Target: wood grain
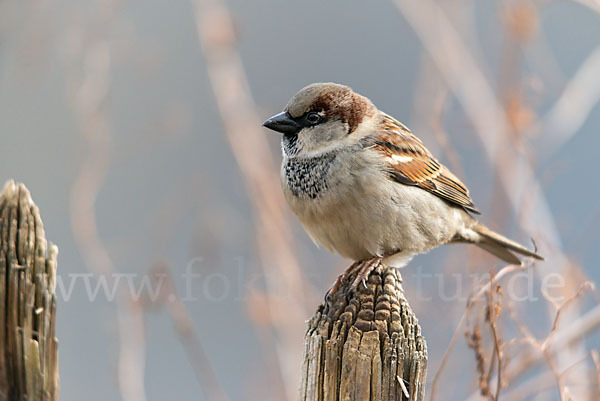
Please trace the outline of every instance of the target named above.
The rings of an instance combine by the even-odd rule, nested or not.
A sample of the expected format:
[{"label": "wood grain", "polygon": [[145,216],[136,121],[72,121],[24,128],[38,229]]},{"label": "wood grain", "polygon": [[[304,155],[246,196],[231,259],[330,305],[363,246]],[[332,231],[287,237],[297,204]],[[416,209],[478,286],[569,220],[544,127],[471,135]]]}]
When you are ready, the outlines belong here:
[{"label": "wood grain", "polygon": [[366,288],[361,284],[354,293],[349,291],[349,283],[353,282],[354,277],[349,277],[332,299],[321,305],[309,323],[305,338],[303,370],[300,393],[300,401],[400,401],[404,400],[423,401],[427,366],[427,352],[426,343],[417,320],[404,295],[401,276],[398,270],[381,265],[369,277]]},{"label": "wood grain", "polygon": [[26,186],[9,181],[0,195],[0,401],[58,401],[59,380],[58,375],[58,341],[54,334],[56,306],[55,288],[58,248],[53,245],[48,246],[38,208],[33,202]]}]

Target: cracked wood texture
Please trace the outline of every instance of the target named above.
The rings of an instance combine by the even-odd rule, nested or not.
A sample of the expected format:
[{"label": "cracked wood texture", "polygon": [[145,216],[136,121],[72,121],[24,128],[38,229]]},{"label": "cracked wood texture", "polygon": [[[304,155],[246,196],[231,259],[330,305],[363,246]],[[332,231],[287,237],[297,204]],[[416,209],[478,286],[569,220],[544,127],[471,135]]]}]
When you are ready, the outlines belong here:
[{"label": "cracked wood texture", "polygon": [[55,245],[48,246],[38,208],[33,202],[28,191],[24,185],[8,181],[0,195],[0,401],[58,401],[58,357],[57,353],[58,341],[54,334],[56,305],[55,286],[58,249]]},{"label": "cracked wood texture", "polygon": [[300,393],[300,401],[423,401],[424,397],[427,363],[427,352],[426,343],[417,320],[404,295],[400,271],[381,265],[370,274],[366,287],[361,284],[353,294],[348,290],[355,277],[349,277],[335,295],[318,309],[315,315],[310,321],[305,337],[303,372]]}]

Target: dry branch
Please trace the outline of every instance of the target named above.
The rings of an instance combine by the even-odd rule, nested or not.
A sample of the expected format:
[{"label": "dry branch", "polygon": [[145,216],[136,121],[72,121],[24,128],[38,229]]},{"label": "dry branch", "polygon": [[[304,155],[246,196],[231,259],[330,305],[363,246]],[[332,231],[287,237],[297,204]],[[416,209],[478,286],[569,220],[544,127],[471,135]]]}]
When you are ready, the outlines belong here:
[{"label": "dry branch", "polygon": [[[561,237],[540,182],[535,177],[532,160],[522,152],[516,153],[515,144],[510,139],[510,128],[506,120],[506,114],[485,74],[485,68],[476,57],[458,31],[449,14],[439,3],[431,0],[412,1],[408,0],[395,0],[394,3],[418,36],[427,52],[435,63],[449,88],[463,107],[466,115],[473,125],[474,131],[480,139],[487,158],[498,174],[499,182],[505,189],[505,194],[513,209],[519,216],[520,224],[526,232],[540,240],[546,261],[543,265],[542,274],[556,273],[568,279],[565,289],[572,288],[574,282],[569,271],[569,260],[563,250]],[[571,349],[560,349],[556,351],[556,359],[559,367],[563,369],[585,356],[585,348],[579,344]],[[581,311],[576,304],[564,317],[566,324],[571,324],[576,321]],[[571,373],[570,381],[576,382],[576,376],[589,376],[587,365],[581,365],[579,370]],[[435,379],[431,395],[435,395]],[[587,394],[577,394],[581,398],[586,398]],[[554,311],[549,308],[549,312],[552,316]],[[519,177],[518,183],[514,180]]]},{"label": "dry branch", "polygon": [[56,305],[55,286],[58,248],[52,244],[48,248],[38,208],[33,202],[25,185],[8,181],[0,195],[0,328],[0,401],[51,401],[58,400],[59,381],[58,376],[58,339],[54,336]]},{"label": "dry branch", "polygon": [[300,362],[295,358],[299,353],[291,352],[301,340],[298,336],[302,331],[301,326],[309,312],[304,303],[310,290],[305,281],[296,256],[297,246],[286,217],[285,204],[281,191],[278,187],[278,169],[265,135],[261,130],[261,119],[251,95],[249,83],[238,50],[235,23],[224,0],[194,0],[198,36],[205,59],[208,75],[224,127],[224,132],[234,156],[239,166],[252,202],[255,221],[257,244],[261,260],[260,266],[264,275],[267,295],[266,309],[273,333],[263,349],[274,351],[285,394],[277,395],[278,399],[292,400],[296,387],[297,367]]},{"label": "dry branch", "polygon": [[355,292],[349,292],[348,285],[353,282],[353,276],[349,278],[332,299],[319,307],[315,315],[310,321],[305,337],[305,346],[302,383],[300,393],[300,401],[375,400],[400,400],[423,401],[424,397],[427,363],[427,352],[426,343],[417,320],[404,295],[401,276],[397,269],[380,266],[370,275],[366,288],[361,284]]}]

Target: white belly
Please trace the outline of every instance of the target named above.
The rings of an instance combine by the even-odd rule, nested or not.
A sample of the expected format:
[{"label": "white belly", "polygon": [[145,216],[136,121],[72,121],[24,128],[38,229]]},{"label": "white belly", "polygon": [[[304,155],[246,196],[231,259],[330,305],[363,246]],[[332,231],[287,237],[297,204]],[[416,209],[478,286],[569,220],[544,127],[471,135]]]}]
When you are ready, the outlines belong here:
[{"label": "white belly", "polygon": [[385,257],[400,252],[411,255],[425,252],[452,239],[458,230],[462,228],[467,214],[459,208],[453,207],[436,196],[420,188],[404,185],[388,179],[379,167],[365,165],[358,175],[346,172],[334,171],[334,180],[330,179],[327,189],[314,198],[299,196],[286,187],[284,178],[284,192],[289,205],[298,217],[309,235],[317,243],[345,257],[355,260],[362,260],[377,256]]}]

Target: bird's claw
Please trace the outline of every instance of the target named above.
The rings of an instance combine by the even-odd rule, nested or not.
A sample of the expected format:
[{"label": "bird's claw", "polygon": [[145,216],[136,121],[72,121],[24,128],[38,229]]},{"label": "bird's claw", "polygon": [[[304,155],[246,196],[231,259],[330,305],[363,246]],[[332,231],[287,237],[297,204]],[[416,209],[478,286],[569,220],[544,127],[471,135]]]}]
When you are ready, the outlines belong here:
[{"label": "bird's claw", "polygon": [[348,277],[354,273],[354,271],[362,265],[362,262],[354,262],[348,269],[338,276],[336,280],[330,289],[326,292],[325,297],[325,302],[329,303],[341,287],[342,283],[345,282]]},{"label": "bird's claw", "polygon": [[368,289],[367,284],[367,279],[372,271],[378,267],[381,263],[381,257],[375,257],[371,259],[364,261],[360,264],[360,268],[358,270],[357,275],[354,281],[350,287],[351,291],[355,291],[361,281],[367,290]]},{"label": "bird's claw", "polygon": [[356,277],[350,287],[350,291],[355,291],[360,283],[362,283],[365,289],[368,289],[367,283],[367,279],[370,273],[380,265],[382,259],[379,256],[371,259],[353,263],[348,269],[338,276],[331,288],[326,293],[324,299],[326,303],[330,303],[335,295],[341,287],[343,282],[356,272]]}]

